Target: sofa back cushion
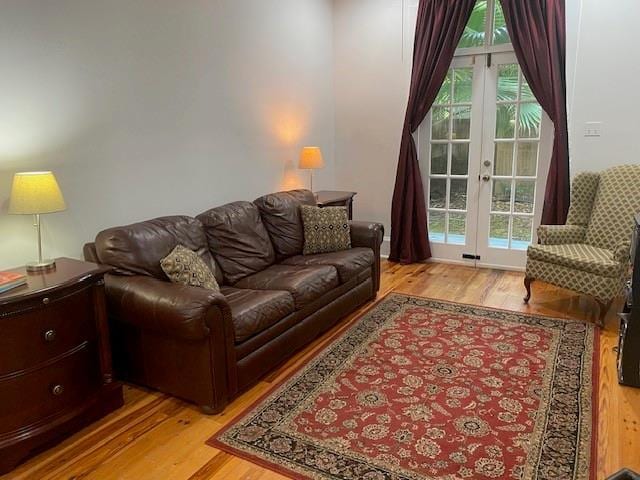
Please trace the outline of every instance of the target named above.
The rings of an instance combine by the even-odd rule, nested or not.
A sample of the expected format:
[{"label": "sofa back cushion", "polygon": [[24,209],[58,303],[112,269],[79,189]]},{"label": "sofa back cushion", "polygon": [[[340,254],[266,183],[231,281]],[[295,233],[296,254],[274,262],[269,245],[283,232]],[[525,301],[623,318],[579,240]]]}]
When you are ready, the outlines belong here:
[{"label": "sofa back cushion", "polygon": [[304,233],[300,210],[300,205],[316,205],[314,196],[311,191],[303,189],[274,193],[263,196],[254,201],[260,212],[263,221],[272,241],[276,254],[279,259],[301,254],[303,249],[304,241]]},{"label": "sofa back cushion", "polygon": [[268,233],[262,221],[257,206],[250,202],[239,201],[211,209],[197,216],[203,224],[211,253],[223,272],[225,284],[232,285],[241,279],[247,276],[263,270],[275,262],[275,252]]},{"label": "sofa back cushion", "polygon": [[222,276],[209,250],[207,241],[203,227],[199,220],[186,216],[167,216],[129,225],[111,228],[103,231],[97,235],[95,245],[97,255],[100,262],[116,267],[117,273],[125,275],[145,275],[164,280],[169,280],[163,271],[160,263],[163,258],[170,254],[178,244],[196,252],[213,273],[218,281],[222,281]]}]

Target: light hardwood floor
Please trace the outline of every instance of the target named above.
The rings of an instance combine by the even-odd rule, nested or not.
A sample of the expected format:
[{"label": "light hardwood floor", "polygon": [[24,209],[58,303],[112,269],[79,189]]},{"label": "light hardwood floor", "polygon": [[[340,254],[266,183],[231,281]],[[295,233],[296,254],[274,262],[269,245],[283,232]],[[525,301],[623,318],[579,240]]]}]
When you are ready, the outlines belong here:
[{"label": "light hardwood floor", "polygon": [[[284,477],[206,445],[205,441],[288,373],[304,364],[336,331],[346,328],[370,304],[343,321],[330,332],[296,355],[253,388],[234,401],[220,416],[206,416],[188,404],[164,395],[130,386],[126,386],[126,403],[124,407],[29,461],[2,479],[192,479],[251,479],[270,480]],[[523,304],[522,274],[518,273],[431,263],[402,266],[385,262],[379,299],[390,291],[520,311],[545,314],[563,318],[595,320],[598,307],[590,299],[540,283],[534,283],[531,305]],[[617,301],[607,316],[606,327],[601,336],[598,420],[598,461],[597,480],[603,479],[624,466],[640,471],[640,389],[619,386],[616,379],[614,348],[617,344],[617,322],[615,313],[621,306]]]}]

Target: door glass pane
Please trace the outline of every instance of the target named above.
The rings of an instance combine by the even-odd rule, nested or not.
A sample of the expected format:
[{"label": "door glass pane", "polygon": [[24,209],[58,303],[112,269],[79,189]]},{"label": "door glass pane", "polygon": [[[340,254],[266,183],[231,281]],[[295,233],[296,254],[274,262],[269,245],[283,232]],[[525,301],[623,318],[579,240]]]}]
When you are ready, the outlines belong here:
[{"label": "door glass pane", "polygon": [[449,208],[459,210],[466,210],[467,198],[467,179],[450,179],[450,189]]},{"label": "door glass pane", "polygon": [[511,42],[507,29],[503,11],[502,6],[499,0],[496,0],[494,7],[494,18],[493,33],[492,44],[497,45],[509,43]]},{"label": "door glass pane", "polygon": [[464,30],[463,34],[457,48],[465,48],[479,46],[483,46],[485,42],[485,32],[487,16],[487,0],[478,0],[475,5],[469,20]]},{"label": "door glass pane", "polygon": [[521,101],[536,101],[536,100],[524,76],[522,76],[521,79],[521,92],[520,97]]},{"label": "door glass pane", "polygon": [[[497,93],[495,101],[496,115],[494,146],[494,160],[489,222],[489,246],[499,248],[526,249],[532,238],[538,163],[539,140],[542,115],[542,110],[532,93],[517,63],[497,65]],[[494,40],[498,34],[497,29],[500,25],[504,26],[504,17],[496,5]]]},{"label": "door glass pane", "polygon": [[496,121],[496,139],[509,139],[514,138],[515,127],[515,116],[516,104],[505,104],[497,106]]},{"label": "door glass pane", "polygon": [[445,230],[445,212],[429,211],[428,215],[429,233],[429,237],[431,241],[444,242],[445,238],[444,234]]},{"label": "door glass pane", "polygon": [[499,248],[509,248],[509,215],[490,214],[489,245],[490,247]]},{"label": "door glass pane", "polygon": [[536,176],[538,151],[538,142],[518,142],[517,163],[517,170],[516,174],[519,176]]},{"label": "door glass pane", "polygon": [[453,143],[452,146],[451,175],[468,175],[469,151],[469,143]]},{"label": "door glass pane", "polygon": [[432,110],[432,139],[449,139],[449,109],[446,107],[434,107]]},{"label": "door glass pane", "polygon": [[470,135],[471,111],[471,107],[453,107],[453,130],[452,139],[469,139]]},{"label": "door glass pane", "polygon": [[494,175],[503,176],[511,176],[512,174],[513,155],[514,143],[512,142],[495,142]]},{"label": "door glass pane", "polygon": [[473,72],[472,68],[456,68],[454,71],[454,92],[453,103],[470,103],[472,94],[472,82]]},{"label": "door glass pane", "polygon": [[428,196],[430,234],[429,238],[433,241],[462,245],[466,243],[466,214],[470,148],[471,110],[474,67],[460,67],[450,69],[438,95],[437,104],[432,107],[431,147],[429,191]]},{"label": "door glass pane", "polygon": [[495,179],[493,181],[492,200],[491,211],[498,212],[510,212],[511,192],[511,180]]},{"label": "door glass pane", "polygon": [[450,212],[449,215],[448,228],[447,243],[465,245],[466,227],[466,213],[460,213]]},{"label": "door glass pane", "polygon": [[541,116],[542,111],[540,105],[536,103],[522,103],[520,105],[518,135],[521,138],[538,138],[540,130]]},{"label": "door glass pane", "polygon": [[449,104],[451,99],[451,71],[448,71],[444,81],[435,99],[434,104]]},{"label": "door glass pane", "polygon": [[520,249],[524,250],[528,247],[532,240],[533,216],[513,216],[512,237],[512,243],[511,247],[515,249]]},{"label": "door glass pane", "polygon": [[498,66],[498,78],[497,101],[514,101],[517,99],[518,89],[518,76],[519,70],[517,64],[506,64]]},{"label": "door glass pane", "polygon": [[514,211],[518,213],[533,213],[535,194],[535,181],[531,180],[516,180],[514,202]]},{"label": "door glass pane", "polygon": [[431,165],[430,174],[447,174],[447,154],[448,144],[444,144],[431,144]]},{"label": "door glass pane", "polygon": [[435,208],[445,208],[446,206],[445,202],[446,196],[446,186],[447,180],[443,178],[431,178],[430,183],[430,189],[429,193],[430,201],[430,207]]}]

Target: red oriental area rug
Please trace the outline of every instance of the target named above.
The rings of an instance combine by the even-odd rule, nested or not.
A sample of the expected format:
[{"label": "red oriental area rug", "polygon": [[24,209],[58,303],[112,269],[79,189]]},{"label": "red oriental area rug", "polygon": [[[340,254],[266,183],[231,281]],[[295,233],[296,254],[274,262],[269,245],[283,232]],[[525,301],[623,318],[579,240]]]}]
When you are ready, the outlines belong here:
[{"label": "red oriental area rug", "polygon": [[587,480],[594,478],[595,403],[598,333],[591,324],[394,294],[388,296],[335,339],[304,367],[277,387],[210,440],[209,444],[294,478],[368,480],[546,479]]}]

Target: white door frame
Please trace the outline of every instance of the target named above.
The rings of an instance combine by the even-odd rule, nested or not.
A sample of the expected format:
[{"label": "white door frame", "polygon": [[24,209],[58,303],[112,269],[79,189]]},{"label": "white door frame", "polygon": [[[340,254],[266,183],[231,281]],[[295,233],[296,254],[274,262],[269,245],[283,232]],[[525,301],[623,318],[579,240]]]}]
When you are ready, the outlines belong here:
[{"label": "white door frame", "polygon": [[[526,262],[526,249],[500,248],[492,247],[489,242],[489,227],[493,181],[493,168],[495,160],[495,135],[497,110],[496,106],[498,73],[499,66],[506,64],[519,64],[514,53],[500,53],[491,55],[491,64],[486,70],[485,90],[484,97],[486,101],[483,119],[482,152],[482,159],[477,201],[478,209],[477,254],[480,258],[477,263],[478,266],[496,268],[523,270]],[[533,214],[533,221],[531,241],[535,241],[535,231],[540,222],[547,176],[553,145],[553,124],[546,114],[542,111],[538,149],[538,155]],[[516,164],[512,165],[514,178],[530,179],[532,177],[515,177]],[[516,127],[514,149],[517,150],[518,134]],[[513,187],[511,193],[511,204],[513,205],[515,192]],[[511,228],[509,228],[509,238],[511,235]],[[512,219],[508,225],[514,224]]]},{"label": "white door frame", "polygon": [[[497,81],[498,65],[509,63],[518,63],[513,52],[496,53],[455,56],[449,68],[473,67],[473,77],[470,138],[476,140],[470,143],[468,171],[466,241],[464,245],[452,244],[431,240],[432,261],[514,270],[523,270],[526,259],[526,250],[516,250],[501,248],[493,248],[489,246],[489,223],[494,156],[494,140],[496,113]],[[547,174],[553,146],[553,124],[543,110],[540,132],[532,241],[536,241],[535,230],[540,222]],[[427,211],[431,210],[429,203],[431,156],[431,114],[429,114],[418,129],[416,137],[422,180],[425,186]],[[448,208],[449,194],[449,181],[447,181],[446,200]],[[448,174],[451,164],[451,150],[449,147],[448,162]],[[488,182],[480,179],[485,175],[489,176]],[[467,253],[475,258],[463,258]],[[490,58],[491,66],[486,66]],[[489,166],[485,165],[486,160],[490,162]],[[445,221],[445,233],[448,226]]]},{"label": "white door frame", "polygon": [[[479,176],[480,161],[482,157],[482,147],[481,142],[469,142],[469,153],[467,183],[466,232],[465,244],[454,244],[431,241],[430,244],[433,261],[444,261],[475,266],[475,259],[464,259],[463,254],[475,252],[476,246],[477,218],[473,204],[478,197],[478,183],[475,179]],[[484,56],[469,55],[465,56],[454,57],[450,69],[472,67],[473,73],[471,108],[470,139],[481,138],[483,125],[482,118],[482,109],[484,90]],[[431,136],[432,118],[430,113],[422,123],[418,130],[417,140],[422,180],[425,186],[427,210],[429,210],[429,198],[431,171]],[[446,175],[440,178],[450,178],[451,160],[451,146],[448,150],[448,170]],[[450,180],[447,180],[446,200],[448,209]],[[445,222],[445,236],[447,229],[447,222]],[[449,145],[453,142],[450,134]]]}]

